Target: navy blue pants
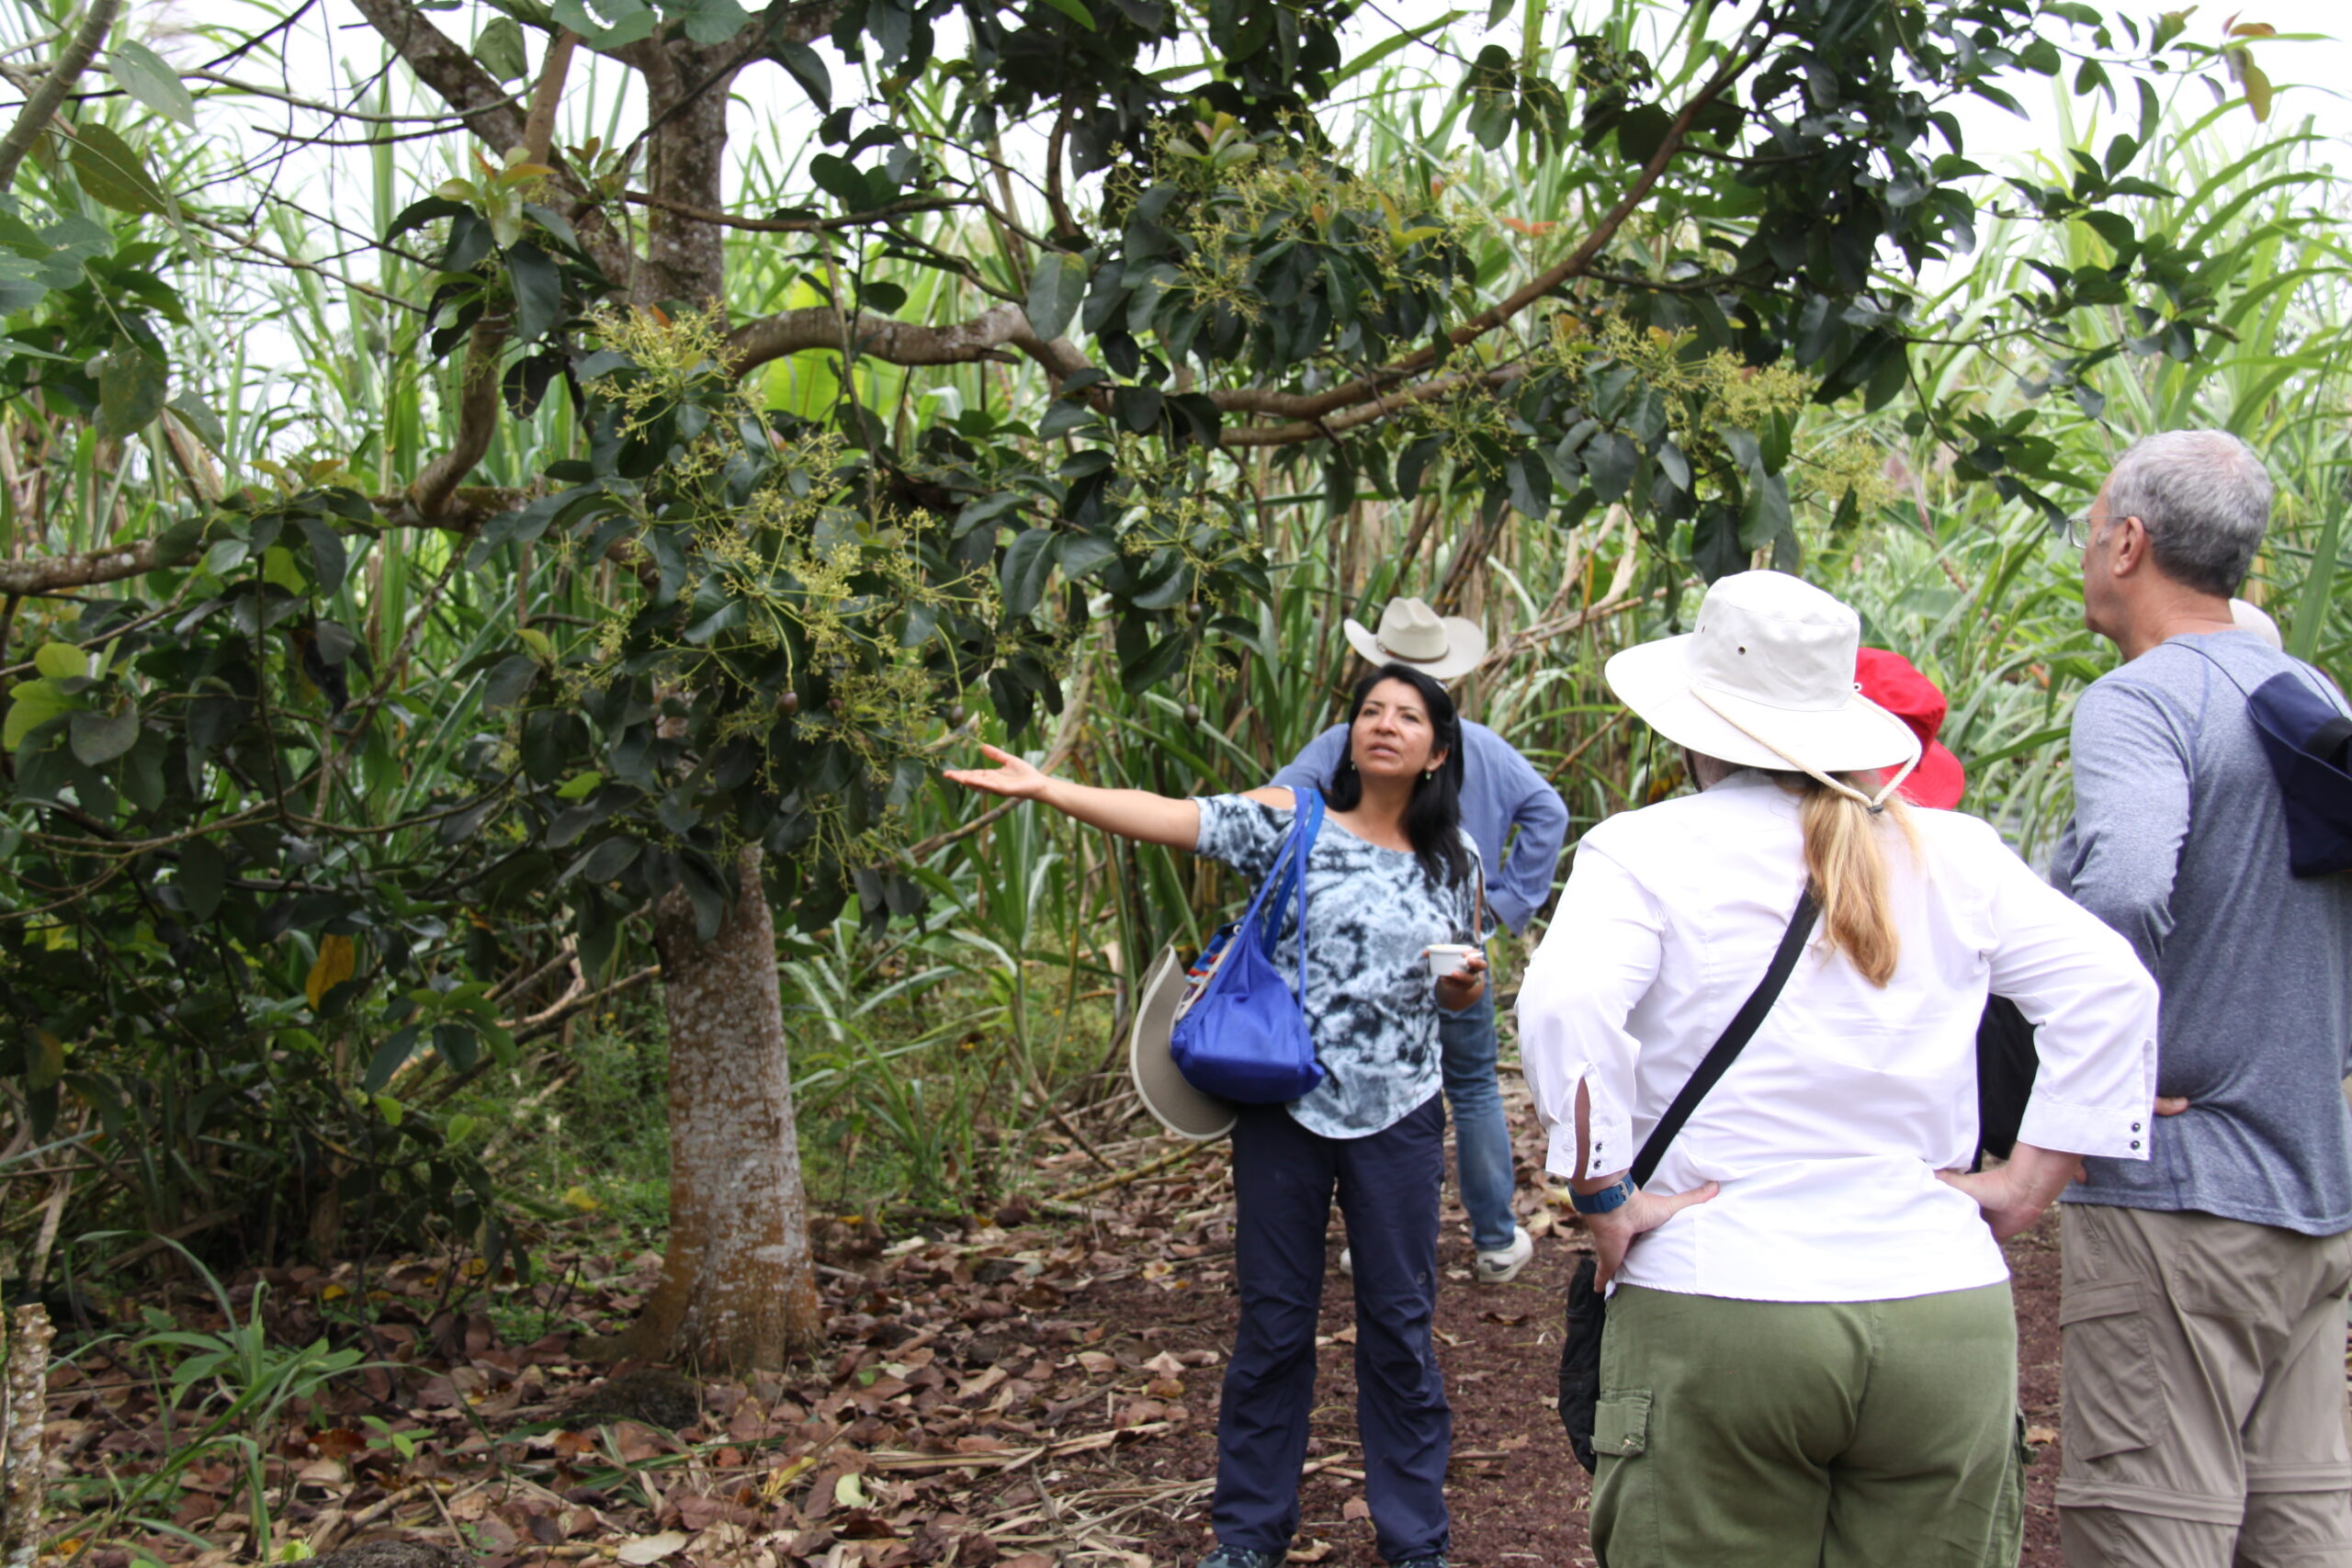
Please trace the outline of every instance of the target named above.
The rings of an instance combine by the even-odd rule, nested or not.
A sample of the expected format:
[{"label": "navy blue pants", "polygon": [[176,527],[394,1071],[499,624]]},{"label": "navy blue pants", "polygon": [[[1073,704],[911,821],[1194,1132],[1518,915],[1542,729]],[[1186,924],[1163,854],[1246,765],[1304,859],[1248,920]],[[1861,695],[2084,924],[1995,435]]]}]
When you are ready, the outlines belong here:
[{"label": "navy blue pants", "polygon": [[1451,1445],[1451,1416],[1432,1348],[1444,1120],[1442,1094],[1379,1134],[1357,1139],[1329,1139],[1302,1128],[1282,1106],[1242,1106],[1232,1136],[1238,1216],[1236,1248],[1241,1320],[1221,1398],[1213,1525],[1220,1545],[1251,1551],[1283,1552],[1300,1522],[1298,1488],[1314,1404],[1316,1339],[1325,1268],[1325,1236],[1334,1188],[1346,1221],[1355,1293],[1358,1427],[1377,1550],[1386,1562],[1402,1562],[1446,1551],[1450,1529],[1442,1489]]}]

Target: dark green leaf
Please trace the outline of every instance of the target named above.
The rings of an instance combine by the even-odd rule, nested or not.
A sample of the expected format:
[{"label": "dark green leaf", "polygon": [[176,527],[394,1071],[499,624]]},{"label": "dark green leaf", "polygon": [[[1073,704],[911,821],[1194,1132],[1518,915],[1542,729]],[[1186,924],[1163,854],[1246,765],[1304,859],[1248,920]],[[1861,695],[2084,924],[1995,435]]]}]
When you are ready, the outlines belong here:
[{"label": "dark green leaf", "polygon": [[399,1030],[383,1041],[373,1054],[362,1082],[362,1092],[370,1095],[379,1093],[413,1055],[418,1037],[418,1031],[413,1026]]},{"label": "dark green leaf", "polygon": [[1639,460],[1638,451],[1631,438],[1612,431],[1597,434],[1585,448],[1582,457],[1595,494],[1603,502],[1613,502],[1623,498],[1631,488]]},{"label": "dark green leaf", "polygon": [[515,334],[520,342],[528,343],[540,339],[562,318],[562,280],[554,260],[536,244],[526,243],[514,245],[505,254],[516,307]]},{"label": "dark green leaf", "polygon": [[640,0],[595,0],[595,10],[612,19],[609,27],[591,12],[582,0],[552,0],[551,13],[556,22],[575,31],[597,49],[612,49],[642,40],[653,35],[657,19],[654,10]]},{"label": "dark green leaf", "polygon": [[382,237],[387,244],[400,236],[437,220],[455,217],[471,210],[459,203],[437,197],[430,197],[412,204],[396,216]]},{"label": "dark green leaf", "polygon": [[819,186],[840,202],[848,212],[863,211],[867,204],[868,192],[865,174],[842,158],[828,153],[820,153],[811,159],[808,166],[810,176]]},{"label": "dark green leaf", "polygon": [[1032,325],[1040,337],[1049,342],[1063,335],[1086,294],[1089,278],[1082,259],[1057,253],[1043,256],[1032,276],[1025,308]]},{"label": "dark green leaf", "polygon": [[1540,454],[1531,448],[1514,456],[1505,468],[1511,506],[1525,516],[1539,521],[1549,513],[1551,476]]},{"label": "dark green leaf", "polygon": [[687,38],[696,44],[710,45],[723,42],[736,36],[752,19],[736,0],[662,0],[662,9],[666,19],[673,24],[682,24]]},{"label": "dark green leaf", "polygon": [[69,725],[70,746],[74,756],[86,766],[96,767],[111,761],[128,752],[139,740],[141,721],[135,709],[111,715],[87,711],[73,713]]},{"label": "dark green leaf", "polygon": [[193,391],[184,391],[173,397],[165,405],[187,429],[216,455],[224,454],[226,446],[225,432],[218,415],[199,394]]},{"label": "dark green leaf", "polygon": [[697,934],[702,942],[708,942],[717,937],[724,922],[729,900],[725,883],[699,855],[688,853],[679,856],[681,880],[695,913]]},{"label": "dark green leaf", "polygon": [[1054,564],[1053,546],[1056,538],[1051,530],[1032,527],[1015,537],[1007,548],[1001,569],[1004,613],[1011,616],[1025,616],[1035,610],[1041,601]]},{"label": "dark green leaf", "polygon": [[829,114],[831,109],[830,73],[822,58],[805,43],[780,39],[773,46],[776,59],[801,86],[820,114]]},{"label": "dark green leaf", "polygon": [[1057,562],[1065,577],[1073,580],[1082,577],[1119,556],[1119,549],[1109,541],[1089,535],[1067,534],[1058,537],[1056,551]]},{"label": "dark green leaf", "polygon": [[1091,33],[1100,30],[1091,10],[1080,0],[1045,0],[1046,4],[1079,24]]},{"label": "dark green leaf", "polygon": [[511,82],[526,75],[529,69],[525,37],[518,23],[509,17],[495,17],[486,24],[478,37],[471,51],[473,59],[501,82]]},{"label": "dark green leaf", "polygon": [[310,547],[313,575],[321,596],[332,596],[340,589],[347,570],[347,552],[340,536],[333,526],[319,518],[304,518],[300,524]]},{"label": "dark green leaf", "polygon": [[501,708],[519,701],[535,685],[540,671],[538,663],[528,654],[514,654],[507,657],[492,669],[483,684],[482,705],[487,711]]},{"label": "dark green leaf", "polygon": [[209,838],[199,837],[186,840],[178,848],[178,864],[173,886],[176,887],[184,912],[195,922],[209,921],[219,905],[226,885],[228,867],[225,856]]},{"label": "dark green leaf", "polygon": [[141,154],[107,125],[87,120],[74,130],[70,160],[85,193],[102,204],[125,212],[163,215],[170,211],[170,200],[149,171]]},{"label": "dark green leaf", "polygon": [[99,406],[98,428],[101,434],[119,439],[131,435],[151,423],[164,406],[167,386],[165,367],[143,348],[125,339],[118,339],[114,347],[98,360]]}]

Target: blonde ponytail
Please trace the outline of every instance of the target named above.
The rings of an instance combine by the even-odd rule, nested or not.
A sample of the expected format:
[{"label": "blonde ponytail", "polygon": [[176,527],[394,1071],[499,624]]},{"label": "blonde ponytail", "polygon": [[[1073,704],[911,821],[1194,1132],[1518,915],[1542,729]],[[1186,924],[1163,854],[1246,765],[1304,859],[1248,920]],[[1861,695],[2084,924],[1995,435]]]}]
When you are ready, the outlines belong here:
[{"label": "blonde ponytail", "polygon": [[1878,812],[1849,791],[1854,781],[1840,779],[1845,787],[1798,775],[1786,784],[1803,794],[1801,818],[1806,867],[1828,941],[1870,983],[1883,987],[1891,980],[1900,955],[1900,936],[1894,923],[1888,890],[1888,871],[1881,840],[1882,815],[1898,828],[1916,855],[1917,833],[1900,795],[1890,794]]}]

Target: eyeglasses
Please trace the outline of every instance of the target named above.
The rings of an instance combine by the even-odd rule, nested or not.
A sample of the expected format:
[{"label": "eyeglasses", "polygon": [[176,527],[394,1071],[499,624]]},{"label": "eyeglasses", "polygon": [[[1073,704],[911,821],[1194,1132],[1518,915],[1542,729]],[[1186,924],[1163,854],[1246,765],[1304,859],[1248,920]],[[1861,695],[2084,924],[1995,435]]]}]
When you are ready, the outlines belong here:
[{"label": "eyeglasses", "polygon": [[2053,531],[2071,550],[2085,550],[2095,536],[2094,528],[2125,520],[2111,515],[2101,516],[2089,510],[2063,519],[2053,526]]}]

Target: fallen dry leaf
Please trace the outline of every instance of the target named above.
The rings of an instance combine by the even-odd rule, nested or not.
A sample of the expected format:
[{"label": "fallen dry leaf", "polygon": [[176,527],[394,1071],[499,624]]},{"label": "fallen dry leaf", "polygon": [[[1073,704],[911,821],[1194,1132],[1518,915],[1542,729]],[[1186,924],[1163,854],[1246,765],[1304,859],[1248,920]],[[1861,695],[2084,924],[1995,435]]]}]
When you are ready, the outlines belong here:
[{"label": "fallen dry leaf", "polygon": [[677,1552],[690,1543],[690,1537],[684,1532],[673,1530],[623,1541],[615,1551],[615,1556],[620,1562],[637,1568],[661,1561]]}]

